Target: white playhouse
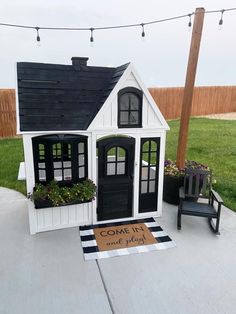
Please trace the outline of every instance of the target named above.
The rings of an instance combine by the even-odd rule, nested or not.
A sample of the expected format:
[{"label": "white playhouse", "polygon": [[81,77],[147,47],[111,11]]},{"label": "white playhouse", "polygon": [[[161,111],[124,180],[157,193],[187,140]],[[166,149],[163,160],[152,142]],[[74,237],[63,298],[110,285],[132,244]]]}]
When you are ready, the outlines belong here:
[{"label": "white playhouse", "polygon": [[18,133],[23,136],[27,193],[32,194],[35,185],[40,183],[45,185],[54,180],[62,186],[72,185],[87,179],[93,180],[97,187],[96,197],[89,202],[74,204],[68,204],[36,209],[33,200],[28,199],[29,221],[31,234],[44,231],[110,221],[160,216],[162,211],[163,176],[166,132],[169,128],[148,90],[142,82],[132,64],[126,64],[116,68],[91,66],[87,65],[88,58],[78,57],[72,57],[72,65],[65,65],[34,63],[17,63],[18,94],[17,115]]}]

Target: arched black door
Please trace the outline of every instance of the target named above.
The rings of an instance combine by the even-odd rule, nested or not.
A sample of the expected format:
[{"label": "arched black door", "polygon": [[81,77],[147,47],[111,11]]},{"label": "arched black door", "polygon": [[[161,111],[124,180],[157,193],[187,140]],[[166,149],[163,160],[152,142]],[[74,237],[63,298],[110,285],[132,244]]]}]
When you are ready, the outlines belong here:
[{"label": "arched black door", "polygon": [[98,206],[97,210],[98,220],[105,220],[123,218],[132,216],[133,185],[134,155],[134,150],[135,140],[131,138],[119,137],[107,138],[102,140],[97,143],[98,155]]}]

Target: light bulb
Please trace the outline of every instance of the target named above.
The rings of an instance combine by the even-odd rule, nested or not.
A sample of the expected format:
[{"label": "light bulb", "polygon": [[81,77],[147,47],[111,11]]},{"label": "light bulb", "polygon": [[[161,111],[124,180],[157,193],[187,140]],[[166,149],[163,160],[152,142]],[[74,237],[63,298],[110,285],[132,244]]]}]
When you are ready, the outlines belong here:
[{"label": "light bulb", "polygon": [[92,28],[90,28],[91,35],[90,36],[90,47],[94,47],[94,40],[93,33],[94,29]]},{"label": "light bulb", "polygon": [[189,18],[188,27],[188,31],[191,32],[192,23],[191,18],[192,14],[188,14]]},{"label": "light bulb", "polygon": [[144,23],[139,24],[141,25],[142,29],[141,38],[142,36],[142,42],[145,42],[145,35],[146,37],[144,27]]},{"label": "light bulb", "polygon": [[223,28],[223,15],[225,11],[223,8],[221,11],[221,17],[219,21],[218,28],[220,30],[224,29]]},{"label": "light bulb", "polygon": [[37,47],[41,47],[41,41],[39,33],[39,29],[41,29],[39,27],[35,27],[37,34],[36,41],[37,39]]}]

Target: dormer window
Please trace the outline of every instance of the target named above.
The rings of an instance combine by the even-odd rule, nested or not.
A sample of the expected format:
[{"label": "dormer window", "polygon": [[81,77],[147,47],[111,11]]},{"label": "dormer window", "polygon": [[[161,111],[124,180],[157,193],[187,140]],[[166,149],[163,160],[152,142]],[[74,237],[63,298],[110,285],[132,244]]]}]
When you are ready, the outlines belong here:
[{"label": "dormer window", "polygon": [[118,94],[118,127],[121,128],[134,128],[138,127],[138,128],[142,127],[142,98],[143,94],[142,91],[132,87],[128,87],[121,90]]}]

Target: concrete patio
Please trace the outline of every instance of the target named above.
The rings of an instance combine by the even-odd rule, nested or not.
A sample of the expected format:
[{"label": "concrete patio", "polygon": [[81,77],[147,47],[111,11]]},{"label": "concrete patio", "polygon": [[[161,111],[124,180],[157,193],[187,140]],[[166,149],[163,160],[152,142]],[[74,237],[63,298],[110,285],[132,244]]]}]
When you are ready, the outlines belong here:
[{"label": "concrete patio", "polygon": [[25,197],[20,193],[0,187],[0,250],[1,254],[0,265],[0,314],[36,314],[81,313],[85,314],[100,313],[134,314],[143,313],[182,313],[198,313],[210,314],[235,313],[236,305],[236,214],[224,207],[222,213],[220,229],[221,235],[217,236],[212,233],[205,219],[201,218],[184,216],[182,220],[182,231],[178,231],[176,227],[176,218],[177,208],[164,203],[163,217],[157,221],[176,243],[177,247],[172,249],[112,258],[103,260],[84,262],[78,228],[47,232],[31,236],[29,232]]}]

